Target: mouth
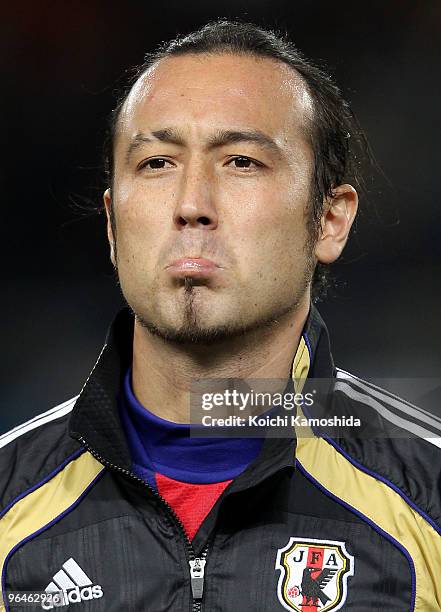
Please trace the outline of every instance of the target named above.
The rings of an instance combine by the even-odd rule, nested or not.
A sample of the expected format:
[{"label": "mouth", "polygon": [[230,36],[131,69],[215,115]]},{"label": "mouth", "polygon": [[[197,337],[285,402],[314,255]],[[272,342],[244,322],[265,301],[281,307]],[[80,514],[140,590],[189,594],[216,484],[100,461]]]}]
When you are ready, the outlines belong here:
[{"label": "mouth", "polygon": [[211,260],[199,257],[185,257],[174,261],[165,268],[168,273],[177,278],[187,277],[200,278],[211,276],[222,270],[223,268]]}]

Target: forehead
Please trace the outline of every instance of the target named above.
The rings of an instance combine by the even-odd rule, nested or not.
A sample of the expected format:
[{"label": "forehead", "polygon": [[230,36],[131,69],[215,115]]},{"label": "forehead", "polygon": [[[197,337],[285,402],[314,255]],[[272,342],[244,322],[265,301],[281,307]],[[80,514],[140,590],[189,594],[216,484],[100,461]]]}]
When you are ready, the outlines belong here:
[{"label": "forehead", "polygon": [[274,137],[289,140],[300,137],[306,133],[305,127],[312,117],[313,109],[312,100],[300,75],[286,64],[272,59],[240,54],[225,53],[221,54],[189,54],[162,59],[145,72],[133,86],[121,110],[118,123],[117,136],[120,140],[130,139],[140,131],[171,125],[197,128],[201,130],[245,128],[262,129]]}]

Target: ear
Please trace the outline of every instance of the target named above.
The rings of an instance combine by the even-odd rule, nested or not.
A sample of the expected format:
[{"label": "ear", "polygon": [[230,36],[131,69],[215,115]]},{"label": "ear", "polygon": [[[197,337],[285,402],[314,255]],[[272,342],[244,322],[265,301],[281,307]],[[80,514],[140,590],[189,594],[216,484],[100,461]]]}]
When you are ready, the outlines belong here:
[{"label": "ear", "polygon": [[115,244],[115,238],[113,233],[112,222],[112,200],[111,189],[109,188],[104,192],[103,197],[107,220],[107,235],[110,247],[110,258],[114,267],[116,267]]},{"label": "ear", "polygon": [[344,184],[333,189],[333,196],[325,202],[324,211],[321,220],[321,232],[315,248],[315,254],[319,262],[329,264],[335,261],[341,254],[348,239],[349,233],[357,212],[358,204],[358,195],[354,188],[348,184]]}]

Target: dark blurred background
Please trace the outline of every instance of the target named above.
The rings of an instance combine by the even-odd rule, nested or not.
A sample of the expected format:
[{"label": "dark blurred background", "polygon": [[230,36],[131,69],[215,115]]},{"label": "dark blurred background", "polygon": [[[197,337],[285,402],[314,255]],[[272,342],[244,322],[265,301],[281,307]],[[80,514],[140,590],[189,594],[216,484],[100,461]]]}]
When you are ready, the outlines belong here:
[{"label": "dark blurred background", "polygon": [[78,393],[101,348],[108,323],[122,303],[109,261],[103,217],[86,213],[91,202],[99,203],[104,186],[101,155],[106,118],[114,104],[113,92],[124,69],[142,61],[144,53],[163,40],[191,31],[214,17],[238,17],[266,26],[287,29],[298,47],[333,73],[366,132],[381,170],[368,180],[369,197],[362,199],[360,208],[373,211],[362,216],[343,261],[335,268],[339,288],[320,308],[332,333],[334,357],[338,365],[361,376],[409,379],[440,376],[441,223],[439,177],[440,157],[440,66],[441,14],[439,1],[410,2],[406,0],[358,2],[256,0],[252,2],[230,1],[107,2],[96,0],[86,2],[28,1],[3,3],[0,35],[2,84],[1,115],[3,137],[1,170],[3,271],[0,433]]}]

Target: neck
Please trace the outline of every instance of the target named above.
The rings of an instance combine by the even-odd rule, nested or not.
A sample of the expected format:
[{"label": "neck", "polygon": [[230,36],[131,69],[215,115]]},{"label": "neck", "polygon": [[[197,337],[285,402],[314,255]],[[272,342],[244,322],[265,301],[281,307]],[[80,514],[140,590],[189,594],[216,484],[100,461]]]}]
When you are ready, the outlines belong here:
[{"label": "neck", "polygon": [[[190,390],[195,379],[281,379],[285,380],[291,376],[291,366],[309,310],[309,295],[304,298],[295,311],[279,318],[271,324],[251,331],[244,335],[222,339],[218,343],[205,346],[198,344],[178,345],[153,334],[135,320],[133,354],[133,375],[132,382],[134,393],[139,402],[160,418],[179,423],[189,423]],[[226,388],[223,384],[214,392]]]}]

